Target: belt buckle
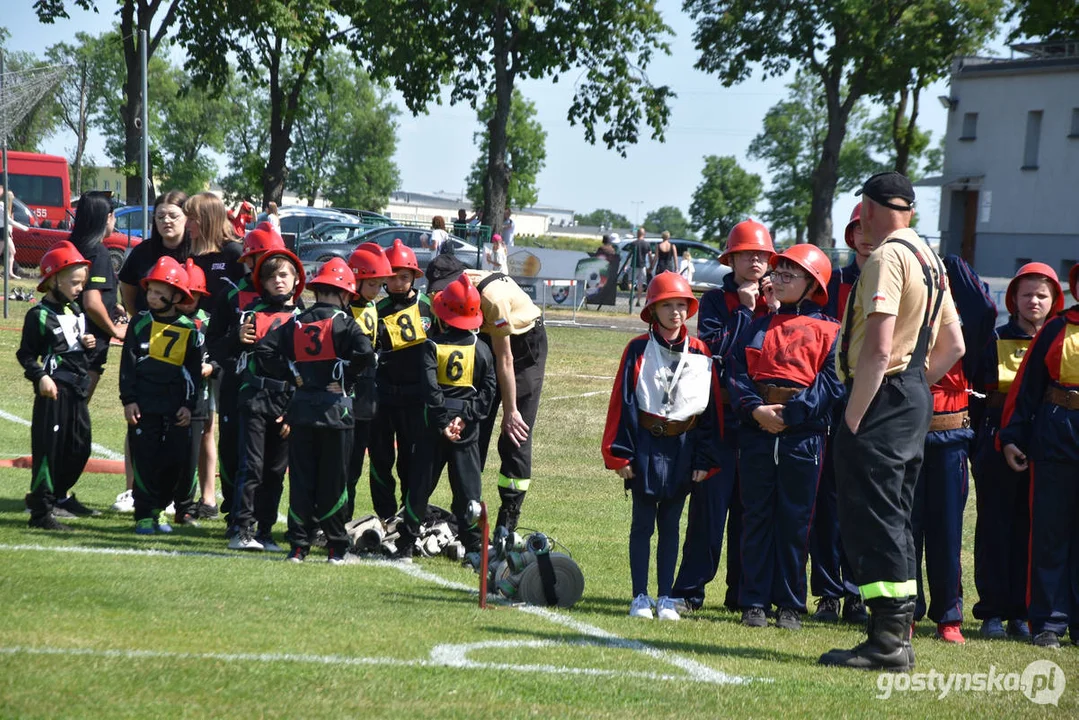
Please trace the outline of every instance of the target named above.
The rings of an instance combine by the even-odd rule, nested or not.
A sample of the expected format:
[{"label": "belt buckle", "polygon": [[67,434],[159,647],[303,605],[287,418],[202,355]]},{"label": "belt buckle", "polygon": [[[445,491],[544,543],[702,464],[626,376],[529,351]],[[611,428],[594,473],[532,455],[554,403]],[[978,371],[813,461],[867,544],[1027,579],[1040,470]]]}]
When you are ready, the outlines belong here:
[{"label": "belt buckle", "polygon": [[1079,390],[1072,389],[1065,391],[1065,403],[1068,408],[1079,408]]},{"label": "belt buckle", "polygon": [[961,427],[964,429],[969,429],[971,426],[971,420],[969,414],[968,414],[963,417]]},{"label": "belt buckle", "polygon": [[649,431],[655,437],[659,437],[664,436],[668,428],[668,421],[665,417],[653,424]]}]

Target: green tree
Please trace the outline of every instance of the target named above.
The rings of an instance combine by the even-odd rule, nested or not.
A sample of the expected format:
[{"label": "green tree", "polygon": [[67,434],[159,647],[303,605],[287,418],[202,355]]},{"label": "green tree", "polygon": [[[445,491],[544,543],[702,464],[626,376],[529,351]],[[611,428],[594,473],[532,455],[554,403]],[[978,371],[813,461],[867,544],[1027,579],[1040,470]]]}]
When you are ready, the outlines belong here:
[{"label": "green tree", "polygon": [[364,71],[356,66],[344,51],[329,53],[317,83],[309,84],[301,103],[295,126],[296,139],[290,152],[290,185],[312,205],[320,194],[336,205],[374,210],[381,208],[399,183],[399,173],[392,159],[396,146],[396,108],[388,102],[386,89],[375,86]]},{"label": "green tree", "polygon": [[624,154],[627,147],[637,141],[642,124],[647,124],[653,137],[662,140],[669,116],[670,88],[651,84],[644,72],[656,52],[670,53],[663,38],[670,32],[651,0],[628,4],[617,0],[562,2],[555,0],[431,0],[417,5],[413,0],[385,0],[381,2],[358,2],[351,15],[353,25],[361,30],[352,47],[369,62],[373,76],[393,79],[412,113],[421,113],[430,102],[440,102],[442,83],[452,84],[451,103],[466,102],[474,109],[493,96],[495,108],[488,125],[490,139],[482,216],[489,226],[501,223],[511,177],[507,163],[508,127],[513,89],[524,79],[558,78],[575,70],[575,94],[567,115],[570,124],[582,124],[587,141],[594,143],[598,134],[606,146]]},{"label": "green tree", "polygon": [[744,170],[733,156],[722,157],[711,155],[705,157],[705,166],[702,173],[702,181],[694,192],[690,208],[690,217],[693,225],[705,240],[720,240],[726,237],[735,224],[745,219],[752,211],[761,197],[763,186],[760,176]]},{"label": "green tree", "polygon": [[[340,12],[360,0],[218,0],[214,2],[191,2],[180,18],[178,35],[189,55],[184,67],[191,73],[196,84],[221,92],[228,84],[231,59],[237,63],[236,73],[247,86],[264,81],[268,88],[269,110],[268,141],[261,179],[262,202],[281,202],[288,174],[287,160],[293,141],[293,133],[307,87],[322,73],[329,51],[355,33],[353,29],[343,25]],[[395,21],[408,26],[402,19],[415,14],[400,14]]]},{"label": "green tree", "polygon": [[690,228],[689,223],[680,208],[673,206],[663,206],[648,213],[642,225],[649,233],[659,233],[667,230],[674,239],[695,239],[695,235]]},{"label": "green tree", "polygon": [[[120,21],[117,41],[120,45],[123,59],[122,98],[118,106],[120,122],[123,128],[122,163],[117,163],[127,176],[126,199],[128,203],[141,203],[142,182],[139,177],[141,170],[140,160],[142,133],[140,126],[142,111],[140,56],[138,44],[139,32],[147,32],[147,57],[152,59],[176,21],[178,8],[182,0],[118,0]],[[36,0],[33,6],[41,23],[50,24],[58,18],[68,18],[65,0]],[[97,0],[72,0],[74,6],[99,13]],[[148,77],[155,77],[154,73],[148,69]],[[154,82],[148,82],[149,87],[153,88]]]},{"label": "green tree", "polygon": [[910,85],[912,76],[930,77],[947,71],[952,57],[962,49],[969,48],[971,37],[986,37],[985,28],[993,28],[999,16],[1000,0],[849,0],[840,4],[831,0],[808,0],[792,3],[781,0],[685,0],[684,7],[698,24],[693,39],[700,54],[696,67],[717,74],[726,87],[744,81],[758,64],[766,76],[781,76],[793,66],[807,70],[823,90],[827,122],[820,153],[811,176],[812,192],[808,211],[809,241],[829,246],[833,241],[831,223],[832,202],[839,178],[840,155],[851,115],[860,98],[891,95]]},{"label": "green tree", "polygon": [[610,229],[619,228],[631,228],[632,224],[629,219],[625,216],[607,209],[598,209],[586,214],[575,214],[575,220],[578,225],[588,226],[605,227]]},{"label": "green tree", "polygon": [[[506,130],[506,163],[509,174],[509,182],[505,206],[522,208],[533,205],[538,197],[537,177],[545,165],[546,155],[545,143],[547,133],[536,118],[537,113],[535,104],[524,98],[518,90],[514,89],[511,98],[510,114]],[[490,97],[477,114],[483,130],[475,133],[473,138],[480,151],[468,178],[466,193],[474,208],[486,206],[485,191],[488,161],[490,153],[490,122],[496,110],[495,98]]]},{"label": "green tree", "polygon": [[57,87],[55,93],[60,121],[75,137],[75,148],[70,160],[72,192],[76,195],[81,195],[85,176],[84,167],[87,163],[86,150],[94,109],[100,107],[106,99],[105,85],[102,81],[102,39],[83,32],[77,32],[72,43],[62,42],[50,47],[45,54],[50,63],[68,65],[73,67]]},{"label": "green tree", "polygon": [[219,180],[227,200],[234,201],[261,196],[263,175],[269,142],[270,118],[270,100],[266,82],[252,82],[242,85],[234,80],[234,90],[232,94],[236,108],[234,122],[226,129],[227,171]]},{"label": "green tree", "polygon": [[1008,39],[1012,41],[1023,39],[1035,39],[1047,42],[1073,40],[1079,39],[1079,4],[1058,0],[1011,0],[1006,17],[1006,21],[1014,24]]}]

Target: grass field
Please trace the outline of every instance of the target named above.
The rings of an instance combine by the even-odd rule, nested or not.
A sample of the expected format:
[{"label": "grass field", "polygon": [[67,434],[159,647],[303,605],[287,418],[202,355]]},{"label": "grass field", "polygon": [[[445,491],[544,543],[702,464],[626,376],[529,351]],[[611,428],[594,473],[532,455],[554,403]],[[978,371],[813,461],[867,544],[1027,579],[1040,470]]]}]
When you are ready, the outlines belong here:
[{"label": "grass field", "polygon": [[[243,555],[226,550],[221,521],[148,538],[135,537],[132,517],[107,512],[102,518],[69,521],[77,530],[60,536],[27,529],[22,498],[29,485],[30,471],[0,467],[0,705],[2,718],[251,717],[286,718],[365,717],[852,717],[1033,717],[1079,713],[1079,649],[1067,644],[1060,652],[1040,651],[1028,645],[981,640],[968,613],[965,647],[946,646],[932,638],[933,627],[923,622],[914,643],[919,673],[1021,673],[1033,660],[1050,659],[1062,667],[1069,682],[1058,707],[1033,705],[1021,692],[898,692],[879,700],[878,674],[820,669],[815,663],[821,652],[860,641],[858,628],[807,624],[803,632],[743,628],[737,615],[718,608],[722,580],[713,585],[705,610],[678,623],[647,622],[626,617],[630,593],[627,549],[630,508],[618,477],[602,468],[599,445],[610,384],[628,332],[552,326],[544,400],[536,433],[534,474],[521,525],[546,531],[570,548],[586,575],[585,599],[570,611],[494,605],[484,612],[476,608],[476,575],[444,559],[421,560],[412,566],[373,562],[331,568],[316,554],[300,567],[266,555]],[[12,303],[12,317],[0,322],[0,380],[8,389],[0,399],[0,456],[29,455],[29,430],[13,418],[30,418],[32,395],[13,357],[26,304]],[[92,406],[95,442],[111,452],[122,452],[123,422],[116,387],[116,352]],[[105,509],[123,487],[120,476],[84,475],[76,489],[84,503]],[[963,558],[968,596],[972,596],[973,491],[968,506]],[[488,500],[496,502],[493,467],[484,479]],[[445,481],[431,502],[449,506]]]}]

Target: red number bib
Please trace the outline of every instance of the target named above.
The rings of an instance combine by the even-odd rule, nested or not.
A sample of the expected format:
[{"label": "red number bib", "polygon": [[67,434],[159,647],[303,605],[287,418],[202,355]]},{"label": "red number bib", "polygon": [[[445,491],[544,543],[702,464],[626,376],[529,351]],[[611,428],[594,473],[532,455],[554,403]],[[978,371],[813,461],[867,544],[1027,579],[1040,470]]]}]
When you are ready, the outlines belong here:
[{"label": "red number bib", "polygon": [[333,360],[337,359],[333,339],[333,316],[315,322],[304,324],[296,323],[293,337],[295,362],[311,362]]}]

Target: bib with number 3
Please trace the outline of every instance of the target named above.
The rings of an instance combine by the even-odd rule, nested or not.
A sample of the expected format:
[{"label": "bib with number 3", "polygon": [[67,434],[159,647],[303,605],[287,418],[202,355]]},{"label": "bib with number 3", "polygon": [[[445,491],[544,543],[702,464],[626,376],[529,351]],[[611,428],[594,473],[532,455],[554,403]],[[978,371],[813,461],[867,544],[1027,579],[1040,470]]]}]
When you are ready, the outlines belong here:
[{"label": "bib with number 3", "polygon": [[426,336],[419,310],[419,305],[416,303],[400,311],[383,317],[383,322],[390,340],[391,350],[395,351],[415,345],[424,341]]},{"label": "bib with number 3", "polygon": [[295,323],[295,329],[293,338],[295,361],[299,363],[333,360],[337,359],[333,338],[333,316],[305,324]]},{"label": "bib with number 3", "polygon": [[151,358],[177,366],[183,365],[186,355],[191,329],[154,321],[151,328],[148,352]]},{"label": "bib with number 3", "polygon": [[472,387],[472,382],[475,357],[475,344],[469,346],[449,345],[437,345],[437,379],[439,384],[445,386]]}]

